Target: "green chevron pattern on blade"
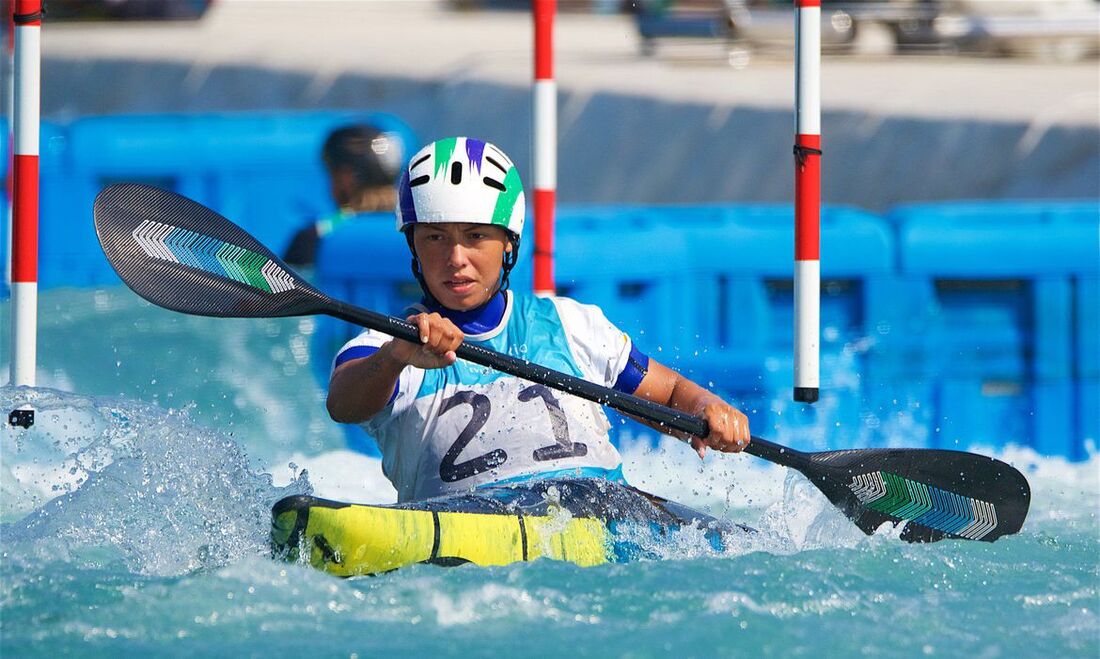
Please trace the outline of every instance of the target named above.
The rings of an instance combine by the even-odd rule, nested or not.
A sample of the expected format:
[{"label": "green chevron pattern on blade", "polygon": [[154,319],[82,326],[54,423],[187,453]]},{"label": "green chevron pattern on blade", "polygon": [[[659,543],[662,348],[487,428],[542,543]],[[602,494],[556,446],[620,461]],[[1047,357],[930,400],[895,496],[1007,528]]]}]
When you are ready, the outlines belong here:
[{"label": "green chevron pattern on blade", "polygon": [[868,503],[868,507],[883,513],[904,519],[912,519],[931,509],[930,497],[926,485],[908,480],[894,474],[883,472],[882,479],[887,491],[887,497]]},{"label": "green chevron pattern on blade", "polygon": [[899,481],[899,485],[903,485],[907,490],[909,498],[909,502],[894,513],[896,516],[907,519],[915,519],[932,509],[932,505],[928,487],[929,486],[896,476],[890,475]]},{"label": "green chevron pattern on blade", "polygon": [[182,228],[149,220],[145,220],[132,231],[132,236],[140,248],[151,258],[177,263],[246,284],[266,293],[280,293],[296,288],[294,278],[266,256],[227,242]]},{"label": "green chevron pattern on blade", "polygon": [[216,258],[225,271],[228,276],[238,281],[248,281],[244,273],[237,265],[239,258],[247,251],[242,248],[225,242],[216,254]]},{"label": "green chevron pattern on blade", "polygon": [[918,482],[889,472],[877,471],[854,476],[849,487],[860,502],[868,508],[899,520],[906,520],[961,537],[978,540],[984,537],[998,527],[998,517],[996,507],[991,503]]},{"label": "green chevron pattern on blade", "polygon": [[907,489],[898,477],[892,474],[886,473],[882,474],[883,483],[886,489],[886,495],[882,498],[867,504],[872,509],[888,514],[893,514],[895,510],[901,507],[909,501]]},{"label": "green chevron pattern on blade", "polygon": [[251,251],[247,251],[245,256],[238,262],[248,283],[253,286],[266,292],[272,292],[271,288],[263,275],[261,270],[267,262],[266,258]]}]

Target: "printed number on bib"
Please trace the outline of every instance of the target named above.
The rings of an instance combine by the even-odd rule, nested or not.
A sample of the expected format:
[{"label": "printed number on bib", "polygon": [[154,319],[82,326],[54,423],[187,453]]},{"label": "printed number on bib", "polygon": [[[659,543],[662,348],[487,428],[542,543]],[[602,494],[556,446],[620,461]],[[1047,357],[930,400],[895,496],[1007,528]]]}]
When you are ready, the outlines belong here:
[{"label": "printed number on bib", "polygon": [[550,415],[552,430],[556,444],[533,450],[533,458],[537,461],[542,461],[574,457],[584,457],[587,453],[587,444],[570,442],[566,418],[559,401],[548,387],[538,384],[534,384],[520,391],[519,400],[523,402],[529,401],[535,398],[541,398],[545,404]]},{"label": "printed number on bib", "polygon": [[507,452],[498,448],[488,453],[461,463],[457,463],[457,458],[488,420],[491,410],[491,404],[488,396],[470,391],[461,391],[443,401],[440,411],[441,416],[456,406],[467,404],[471,406],[472,412],[470,420],[446,453],[440,465],[440,477],[445,482],[454,482],[465,479],[499,466],[507,460]]},{"label": "printed number on bib", "polygon": [[[471,418],[444,455],[439,468],[440,477],[445,482],[454,482],[474,476],[504,464],[509,457],[503,449],[497,448],[485,454],[459,463],[458,457],[488,421],[492,411],[492,403],[486,395],[470,391],[460,391],[443,401],[439,412],[441,416],[456,407],[462,405],[468,405],[472,408]],[[543,385],[535,384],[522,389],[518,397],[520,402],[528,402],[540,398],[549,413],[555,444],[538,448],[533,451],[532,456],[535,461],[546,461],[587,455],[588,446],[580,442],[572,442],[569,437],[567,420],[560,403],[551,390]]]}]

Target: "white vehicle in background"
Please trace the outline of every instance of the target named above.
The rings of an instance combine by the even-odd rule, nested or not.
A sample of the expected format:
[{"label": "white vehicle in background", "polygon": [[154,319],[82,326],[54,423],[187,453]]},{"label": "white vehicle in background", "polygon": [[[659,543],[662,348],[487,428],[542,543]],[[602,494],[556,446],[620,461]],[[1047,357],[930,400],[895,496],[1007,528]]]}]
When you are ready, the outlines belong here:
[{"label": "white vehicle in background", "polygon": [[[937,15],[937,3],[933,0],[821,0],[822,49],[826,52],[853,52],[861,54],[892,54],[900,48],[928,47],[937,45],[937,36],[933,30],[933,22]],[[771,48],[789,50],[794,44],[794,3],[787,0],[725,0],[729,20],[737,36],[755,50],[765,50]]]},{"label": "white vehicle in background", "polygon": [[[644,53],[654,53],[658,39],[673,38],[704,38],[723,40],[730,50],[761,52],[792,52],[794,41],[794,4],[792,0],[638,0],[635,10]],[[935,46],[938,39],[931,26],[937,14],[935,0],[822,0],[821,45],[824,52],[891,54],[899,47]]]},{"label": "white vehicle in background", "polygon": [[[827,53],[847,53],[867,55],[887,55],[899,52],[961,52],[994,55],[1028,55],[1060,60],[1073,60],[1100,54],[1100,0],[821,0],[822,50]],[[634,6],[644,54],[654,53],[659,39],[716,39],[732,52],[792,52],[794,41],[794,0],[637,0]]]},{"label": "white vehicle in background", "polygon": [[1024,55],[1064,61],[1095,57],[1100,53],[1100,0],[940,0],[940,13],[934,24],[936,32],[944,42],[956,46],[959,50],[994,55]]}]

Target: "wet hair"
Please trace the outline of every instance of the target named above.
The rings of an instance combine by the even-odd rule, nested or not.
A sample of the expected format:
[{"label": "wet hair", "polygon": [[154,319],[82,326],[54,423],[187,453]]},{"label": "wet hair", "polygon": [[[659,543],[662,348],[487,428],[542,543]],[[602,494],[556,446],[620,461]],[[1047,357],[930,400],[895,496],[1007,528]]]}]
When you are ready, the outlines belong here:
[{"label": "wet hair", "polygon": [[402,164],[401,143],[395,134],[383,132],[372,126],[365,124],[355,124],[338,128],[329,134],[324,143],[322,150],[322,160],[330,171],[341,168],[347,168],[354,172],[358,183],[362,188],[394,186]]}]

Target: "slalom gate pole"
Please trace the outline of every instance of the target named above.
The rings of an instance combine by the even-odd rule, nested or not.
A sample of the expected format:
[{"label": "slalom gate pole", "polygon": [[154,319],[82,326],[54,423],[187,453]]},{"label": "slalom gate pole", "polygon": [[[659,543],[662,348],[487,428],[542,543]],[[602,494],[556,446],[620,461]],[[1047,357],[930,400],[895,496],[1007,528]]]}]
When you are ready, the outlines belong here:
[{"label": "slalom gate pole", "polygon": [[10,293],[11,273],[11,256],[12,196],[13,192],[12,181],[12,157],[11,146],[13,142],[12,136],[14,80],[13,70],[14,44],[14,0],[0,0],[0,10],[3,16],[5,34],[4,38],[5,46],[3,64],[3,109],[8,131],[8,147],[3,165],[5,173],[5,202],[2,210],[5,230],[3,235],[4,259],[3,267],[4,273],[3,290],[5,294]]},{"label": "slalom gate pole", "polygon": [[556,84],[553,74],[553,28],[557,0],[533,0],[534,38],[533,131],[534,233],[534,276],[533,287],[536,295],[549,296],[555,293],[553,245],[557,162],[557,104]]},{"label": "slalom gate pole", "polygon": [[795,251],[794,274],[794,401],[812,403],[819,399],[820,292],[820,160],[822,155],[820,129],[820,70],[821,0],[795,0],[796,55],[795,136]]},{"label": "slalom gate pole", "polygon": [[[11,385],[34,386],[36,359],[38,222],[40,75],[40,41],[43,0],[16,0],[14,6],[14,102],[12,262],[12,324]],[[27,427],[33,422],[33,410],[13,410],[8,418],[10,423]]]}]

